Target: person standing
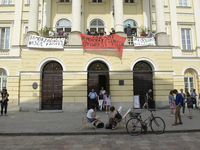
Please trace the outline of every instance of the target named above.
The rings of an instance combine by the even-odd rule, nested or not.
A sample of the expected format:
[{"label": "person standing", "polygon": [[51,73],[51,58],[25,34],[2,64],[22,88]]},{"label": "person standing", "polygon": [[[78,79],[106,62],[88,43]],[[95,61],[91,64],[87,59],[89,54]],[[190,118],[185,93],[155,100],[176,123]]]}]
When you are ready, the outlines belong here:
[{"label": "person standing", "polygon": [[0,91],[2,97],[1,104],[1,116],[3,116],[3,109],[5,109],[4,114],[5,112],[5,116],[8,116],[7,113],[8,102],[9,100],[8,101],[9,94],[8,94],[6,89],[4,89],[2,93],[2,91]]},{"label": "person standing", "polygon": [[171,90],[169,94],[169,102],[171,110],[171,116],[176,116],[174,114],[175,104],[175,100],[173,94],[173,90]]},{"label": "person standing", "polygon": [[54,36],[54,31],[53,33],[52,28],[50,28],[49,35],[50,36]]},{"label": "person standing", "polygon": [[98,97],[99,106],[99,110],[102,111],[103,102],[104,100],[104,96],[102,92],[102,90],[101,90]]},{"label": "person standing", "polygon": [[86,29],[86,30],[85,34],[88,35],[89,29]]},{"label": "person standing", "polygon": [[96,92],[95,93],[93,88],[92,90],[89,94],[88,96],[90,99],[90,105],[93,104],[97,105],[96,104],[96,99],[98,96]]},{"label": "person standing", "polygon": [[186,92],[187,99],[186,103],[187,101],[187,107],[189,111],[189,118],[192,119],[192,115],[193,103],[192,99],[189,93],[190,92]]},{"label": "person standing", "polygon": [[102,86],[101,91],[103,95],[107,92],[104,90],[104,87],[103,88]]},{"label": "person standing", "polygon": [[148,37],[155,37],[155,36],[149,29],[148,32]]},{"label": "person standing", "polygon": [[150,89],[149,90],[146,94],[145,97],[145,102],[143,106],[143,110],[144,109],[146,105],[147,109],[149,109],[148,104],[148,100],[151,99],[152,100],[151,96],[150,98],[150,93],[153,91]]},{"label": "person standing", "polygon": [[110,35],[115,34],[115,32],[114,28],[111,28],[111,30]]},{"label": "person standing", "polygon": [[[180,110],[182,106],[183,98],[181,94],[179,93],[178,92],[175,88],[173,91],[174,94],[176,94],[176,99],[175,104],[176,104],[175,119],[175,123],[171,125],[173,126],[180,125],[182,125],[183,124],[181,118],[180,114]],[[179,118],[179,123],[177,123],[177,122]]]},{"label": "person standing", "polygon": [[59,36],[63,36],[64,34],[64,33],[63,29],[60,29],[58,33]]},{"label": "person standing", "polygon": [[108,112],[108,110],[110,114],[111,99],[111,98],[109,93],[105,93],[104,97],[105,99],[106,111],[106,115]]},{"label": "person standing", "polygon": [[182,110],[182,114],[184,117],[185,109],[185,105],[186,95],[187,94],[183,93],[183,89],[180,89],[181,93],[180,94],[182,95],[183,99],[183,105]]},{"label": "person standing", "polygon": [[194,88],[192,93],[191,91],[191,96],[194,100],[195,107],[198,108],[197,106],[196,97],[197,96],[196,91]]}]

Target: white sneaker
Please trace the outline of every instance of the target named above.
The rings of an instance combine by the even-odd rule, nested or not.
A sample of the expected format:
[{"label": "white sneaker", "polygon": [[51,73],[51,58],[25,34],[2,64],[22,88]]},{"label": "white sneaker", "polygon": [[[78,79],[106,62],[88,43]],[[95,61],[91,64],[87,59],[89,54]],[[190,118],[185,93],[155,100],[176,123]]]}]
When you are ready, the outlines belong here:
[{"label": "white sneaker", "polygon": [[175,116],[176,115],[171,115],[171,117]]},{"label": "white sneaker", "polygon": [[108,112],[106,110],[106,114],[108,114]]}]

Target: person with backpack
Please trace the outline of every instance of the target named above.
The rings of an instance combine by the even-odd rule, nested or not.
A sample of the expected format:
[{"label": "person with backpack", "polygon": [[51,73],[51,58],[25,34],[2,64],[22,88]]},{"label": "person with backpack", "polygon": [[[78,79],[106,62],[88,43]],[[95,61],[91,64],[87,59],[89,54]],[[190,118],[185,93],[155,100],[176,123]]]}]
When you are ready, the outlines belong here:
[{"label": "person with backpack", "polygon": [[9,98],[8,100],[9,95],[10,94],[8,94],[6,89],[2,90],[4,91],[0,91],[2,98],[1,102],[0,100],[1,104],[1,116],[3,116],[3,109],[5,109],[4,114],[5,112],[5,116],[9,116],[7,114],[7,109]]},{"label": "person with backpack", "polygon": [[193,99],[193,104],[195,104],[195,107],[198,109],[196,101],[196,95],[197,97],[196,90],[194,88],[192,93],[191,91],[191,96]]},{"label": "person with backpack", "polygon": [[[182,125],[183,124],[181,119],[180,110],[183,105],[183,98],[181,94],[179,93],[178,92],[175,88],[173,91],[173,92],[176,96],[176,101],[175,102],[176,106],[175,117],[175,123],[171,125],[173,126]],[[177,122],[179,118],[179,123],[177,123]]]},{"label": "person with backpack", "polygon": [[186,103],[187,101],[187,107],[189,111],[189,118],[192,119],[192,115],[193,103],[192,99],[189,93],[190,92],[186,92],[187,99]]}]

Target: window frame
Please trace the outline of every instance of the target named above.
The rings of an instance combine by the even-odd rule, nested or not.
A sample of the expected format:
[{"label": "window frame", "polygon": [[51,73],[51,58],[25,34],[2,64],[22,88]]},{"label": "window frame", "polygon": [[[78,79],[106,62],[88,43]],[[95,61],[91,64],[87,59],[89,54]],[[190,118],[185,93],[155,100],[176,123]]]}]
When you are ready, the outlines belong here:
[{"label": "window frame", "polygon": [[[180,7],[190,7],[190,0],[185,0],[187,1],[187,5],[186,6],[180,5],[179,4],[179,0],[177,0],[177,6]],[[183,0],[181,0],[182,2],[183,4]]]},{"label": "window frame", "polygon": [[[104,32],[106,32],[108,34],[106,31],[106,28],[104,22],[100,19],[95,19],[90,22],[89,31],[91,32],[91,28],[96,28],[96,30],[97,32],[99,28],[104,28]],[[97,21],[97,26],[91,26],[91,24],[95,21]],[[104,26],[98,26],[98,21],[101,21]],[[92,34],[93,33],[91,33],[91,34]]]},{"label": "window frame", "polygon": [[71,3],[71,0],[68,1],[70,2],[65,2],[68,0],[64,0],[64,2],[61,2],[61,0],[57,0],[57,3]]},{"label": "window frame", "polygon": [[[10,29],[9,40],[9,45],[8,49],[10,49],[11,37],[11,28],[12,30],[11,26],[0,26],[0,42],[1,40],[1,32],[2,28],[5,28],[4,43],[4,47],[3,50],[6,50],[5,46],[6,48],[6,35],[5,37],[6,33],[6,28],[9,28]],[[0,49],[1,49],[1,48],[0,47]]]},{"label": "window frame", "polygon": [[[58,20],[55,25],[55,32],[58,33],[57,29],[60,28],[62,28],[65,33],[66,33],[65,30],[65,28],[70,28],[71,30],[68,34],[67,32],[68,35],[72,30],[72,25],[71,21],[67,19],[63,18],[59,20]],[[62,20],[67,20],[71,25],[71,26],[57,26],[57,24]]]},{"label": "window frame", "polygon": [[[194,49],[194,45],[193,32],[193,28],[191,27],[181,27],[180,30],[180,34],[181,46],[181,50],[193,50]],[[186,30],[190,30],[190,38],[191,42],[190,40],[191,44],[191,49],[183,49],[182,40],[182,31],[181,33],[182,29]],[[185,35],[186,37],[186,34]],[[187,43],[186,42],[186,44],[187,44]],[[186,47],[187,47],[187,46],[186,45]]]},{"label": "window frame", "polygon": [[134,23],[138,26],[134,26],[132,27],[137,28],[137,36],[139,36],[139,34],[140,28],[139,30],[140,27],[137,21],[133,19],[129,18],[131,19],[128,19],[124,20],[123,25],[123,27],[125,22],[130,20],[134,22],[136,22]]},{"label": "window frame", "polygon": [[[192,90],[195,89],[195,78],[194,78],[194,73],[193,76],[184,76],[184,89],[186,91],[185,89],[186,89],[185,87],[187,86],[185,86],[185,78],[187,78],[188,87],[187,87],[188,88],[188,91],[190,93],[192,92],[191,89],[192,89]],[[190,78],[192,78],[193,79],[193,87],[191,88],[190,83],[192,83],[190,82]],[[192,88],[193,88],[193,89]]]},{"label": "window frame", "polygon": [[2,75],[0,75],[0,91],[4,90],[3,89],[3,78],[6,78],[6,87],[4,88],[7,88],[7,76],[8,76],[6,71],[2,69],[1,71],[0,69],[0,72],[5,72],[6,74],[6,76]]},{"label": "window frame", "polygon": [[133,4],[137,2],[137,0],[133,0],[133,3],[130,2],[130,0],[127,1],[129,2],[125,2],[125,0],[122,1],[126,4]]},{"label": "window frame", "polygon": [[90,3],[106,3],[104,2],[106,1],[102,0],[102,2],[98,2],[98,0],[95,1],[97,2],[93,2],[93,0],[90,0]]}]

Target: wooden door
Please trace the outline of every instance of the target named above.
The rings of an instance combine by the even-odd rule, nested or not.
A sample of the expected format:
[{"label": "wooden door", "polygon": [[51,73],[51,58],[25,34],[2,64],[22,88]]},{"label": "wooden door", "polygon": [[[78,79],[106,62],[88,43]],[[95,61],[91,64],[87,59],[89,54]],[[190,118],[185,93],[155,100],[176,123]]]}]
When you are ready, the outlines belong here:
[{"label": "wooden door", "polygon": [[63,79],[62,71],[46,71],[43,73],[42,88],[42,110],[62,110],[62,89],[63,83],[62,85]]},{"label": "wooden door", "polygon": [[[152,71],[134,71],[133,74],[133,81],[134,91],[134,95],[139,95],[140,97],[140,106],[142,109],[143,104],[144,106],[145,100],[145,95],[148,91],[150,89],[154,90],[153,89],[152,73]],[[153,99],[153,93],[152,91],[151,96]]]}]

